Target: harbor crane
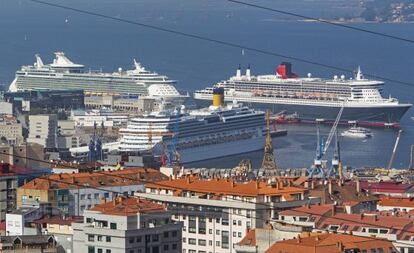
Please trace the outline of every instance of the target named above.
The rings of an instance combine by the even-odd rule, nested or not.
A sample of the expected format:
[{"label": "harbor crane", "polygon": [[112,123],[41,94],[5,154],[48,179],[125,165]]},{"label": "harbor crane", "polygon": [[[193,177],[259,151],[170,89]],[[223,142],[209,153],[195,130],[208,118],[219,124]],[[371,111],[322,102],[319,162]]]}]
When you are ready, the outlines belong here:
[{"label": "harbor crane", "polygon": [[396,152],[399,142],[401,135],[402,131],[401,128],[398,132],[398,133],[391,156],[391,157],[388,164],[387,168],[388,172],[391,168],[395,157]]},{"label": "harbor crane", "polygon": [[[322,165],[322,159],[326,153],[334,136],[337,136],[337,127],[339,123],[344,110],[344,105],[342,105],[338,113],[333,125],[327,138],[326,142],[323,142],[323,140],[321,140],[319,126],[317,126],[317,148],[316,157],[315,157],[313,166],[308,170],[308,177],[312,178],[313,177],[329,177],[332,171],[332,170],[329,171],[325,171]],[[336,138],[337,143],[338,142],[338,138]]]}]

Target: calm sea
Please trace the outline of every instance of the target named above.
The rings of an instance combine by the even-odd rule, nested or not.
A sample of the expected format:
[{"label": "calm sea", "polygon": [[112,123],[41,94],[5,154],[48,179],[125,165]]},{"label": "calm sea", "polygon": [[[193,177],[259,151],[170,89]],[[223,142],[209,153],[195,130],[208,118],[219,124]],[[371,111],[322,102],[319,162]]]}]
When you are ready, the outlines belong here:
[{"label": "calm sea", "polygon": [[[0,83],[11,83],[15,70],[24,64],[33,64],[35,53],[40,53],[45,62],[50,62],[55,51],[64,51],[73,61],[84,64],[94,70],[114,71],[120,67],[126,69],[132,67],[133,58],[143,62],[147,68],[155,70],[179,81],[178,89],[191,91],[205,87],[232,75],[239,64],[244,67],[251,64],[253,73],[271,73],[283,59],[246,51],[243,56],[241,50],[135,26],[38,5],[25,0],[0,0]],[[402,42],[322,24],[306,22],[282,21],[285,17],[272,13],[234,5],[221,0],[117,0],[94,0],[86,1],[74,0],[53,2],[155,25],[205,36],[350,69],[356,69],[359,64],[364,72],[409,82],[413,84],[409,86],[388,82],[384,92],[405,102],[414,102],[414,45]],[[365,141],[359,140],[341,139],[343,164],[353,166],[386,166],[391,153],[397,131],[389,129],[374,129],[374,138]],[[274,139],[275,153],[279,165],[283,167],[308,167],[312,161],[315,153],[315,126],[288,125],[289,136]],[[309,15],[314,15],[355,11],[351,8],[344,8],[340,1],[266,1],[259,3]],[[414,141],[414,113],[411,109],[402,120],[403,134],[394,163],[395,167],[407,167],[409,156],[409,147]],[[414,24],[354,24],[359,27],[414,39]],[[258,152],[241,156],[223,158],[197,164],[209,167],[224,167],[236,165],[242,158],[251,158],[256,165],[260,163],[262,154]],[[305,75],[309,72],[315,76],[328,77],[344,74],[331,70],[294,61],[294,72]],[[323,128],[324,133],[328,133],[330,128]]]}]

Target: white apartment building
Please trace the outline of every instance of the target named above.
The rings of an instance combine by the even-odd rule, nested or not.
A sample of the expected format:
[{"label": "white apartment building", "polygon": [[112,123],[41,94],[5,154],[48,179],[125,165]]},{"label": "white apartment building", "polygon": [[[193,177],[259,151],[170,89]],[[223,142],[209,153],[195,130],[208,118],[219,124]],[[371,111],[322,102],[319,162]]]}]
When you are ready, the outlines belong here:
[{"label": "white apartment building", "polygon": [[20,123],[14,122],[0,121],[0,137],[1,139],[5,139],[8,144],[18,144],[22,143],[24,139],[23,137],[22,124]]},{"label": "white apartment building", "polygon": [[181,237],[182,223],[171,220],[171,215],[163,206],[141,198],[133,197],[119,197],[111,201],[102,203],[89,210],[84,212],[84,223],[73,223],[73,229],[74,233],[73,242],[73,252],[102,253],[181,253],[182,249]]},{"label": "white apartment building", "polygon": [[270,218],[277,214],[277,210],[300,206],[309,201],[305,190],[275,181],[270,182],[258,181],[237,182],[224,179],[213,179],[205,180],[189,176],[181,179],[172,179],[155,183],[149,183],[145,185],[146,189],[145,193],[136,193],[135,195],[156,201],[167,205],[169,210],[173,213],[174,220],[183,222],[183,253],[235,253],[234,245],[242,239],[249,228],[262,228]]},{"label": "white apartment building", "polygon": [[57,148],[57,128],[58,130],[57,115],[29,115],[29,136],[27,139],[27,143],[36,143],[41,145],[46,148]]}]

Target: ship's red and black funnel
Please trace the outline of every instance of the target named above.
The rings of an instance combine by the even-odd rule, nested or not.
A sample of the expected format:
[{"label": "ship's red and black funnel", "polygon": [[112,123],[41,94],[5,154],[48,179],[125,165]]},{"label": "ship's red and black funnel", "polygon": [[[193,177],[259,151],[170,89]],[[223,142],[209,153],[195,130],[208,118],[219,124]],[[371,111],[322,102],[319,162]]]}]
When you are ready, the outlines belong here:
[{"label": "ship's red and black funnel", "polygon": [[277,67],[276,72],[278,74],[283,78],[281,79],[296,78],[298,77],[298,75],[292,72],[292,64],[289,62],[283,62]]}]

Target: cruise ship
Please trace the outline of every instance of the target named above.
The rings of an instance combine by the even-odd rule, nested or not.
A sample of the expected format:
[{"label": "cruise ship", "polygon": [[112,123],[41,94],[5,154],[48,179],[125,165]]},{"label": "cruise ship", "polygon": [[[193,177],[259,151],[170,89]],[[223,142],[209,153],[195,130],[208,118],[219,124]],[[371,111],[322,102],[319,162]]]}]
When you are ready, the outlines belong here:
[{"label": "cruise ship", "polygon": [[187,110],[183,107],[181,110],[152,112],[153,113],[130,119],[126,128],[120,130],[121,137],[120,142],[119,151],[124,152],[137,152],[152,149],[154,153],[159,155],[166,154],[173,144],[180,157],[180,163],[188,163],[255,151],[262,150],[265,142],[266,129],[265,126],[265,113],[261,111],[257,111],[237,103],[231,103],[222,106],[220,101],[216,98],[216,103],[209,107],[195,110]]},{"label": "cruise ship", "polygon": [[302,78],[292,72],[291,63],[285,62],[276,67],[276,74],[251,76],[250,66],[246,69],[246,74],[242,76],[240,66],[237,70],[236,75],[227,80],[220,82],[211,87],[194,92],[194,98],[198,100],[210,100],[214,89],[221,86],[225,91],[225,99],[231,101],[236,100],[256,107],[269,109],[276,113],[282,112],[298,114],[301,119],[316,120],[335,120],[341,108],[344,107],[341,117],[341,121],[366,122],[366,123],[390,125],[397,124],[412,104],[401,103],[395,98],[382,96],[382,90],[383,82],[365,78],[360,68],[356,72],[354,77],[347,79],[344,75],[336,76],[332,79],[325,79],[313,77],[310,73]]},{"label": "cruise ship", "polygon": [[84,65],[74,63],[62,52],[55,52],[55,58],[51,64],[44,64],[40,56],[36,54],[36,62],[32,65],[22,66],[20,70],[16,71],[16,77],[8,89],[13,92],[23,90],[47,89],[60,90],[74,89],[83,90],[87,93],[101,95],[105,94],[146,96],[156,98],[162,98],[168,101],[177,101],[177,103],[182,103],[186,96],[181,95],[174,86],[176,81],[170,79],[166,76],[147,70],[142,65],[134,59],[134,69],[124,71],[120,67],[117,72],[109,73],[104,73],[101,71],[86,71]]}]

